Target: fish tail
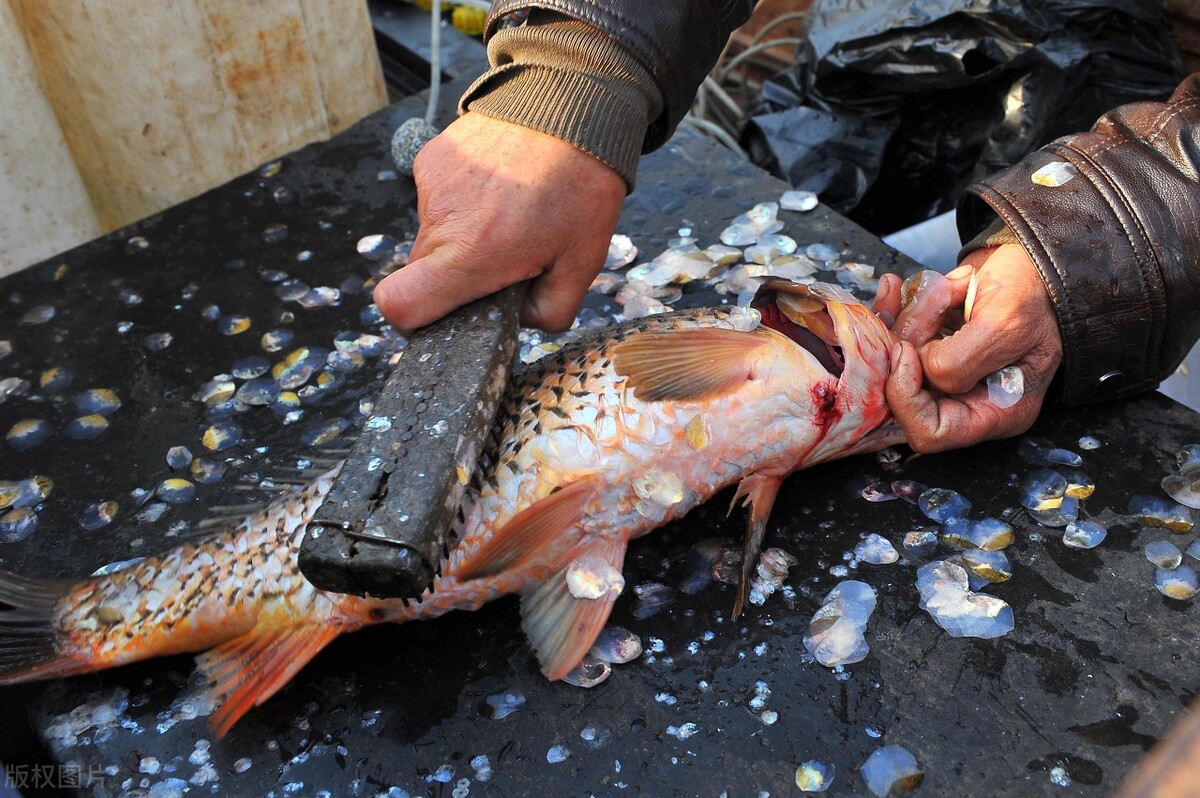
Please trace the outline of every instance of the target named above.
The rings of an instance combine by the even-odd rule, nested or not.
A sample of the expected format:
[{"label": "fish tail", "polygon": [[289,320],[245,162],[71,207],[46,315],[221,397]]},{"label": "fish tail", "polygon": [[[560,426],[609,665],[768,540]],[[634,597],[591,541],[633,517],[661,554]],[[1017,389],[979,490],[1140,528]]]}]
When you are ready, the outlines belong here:
[{"label": "fish tail", "polygon": [[56,622],[56,605],[74,583],[68,580],[42,580],[28,578],[0,570],[0,603],[9,607],[0,611],[0,685],[67,676],[93,669],[83,657],[63,651]]}]

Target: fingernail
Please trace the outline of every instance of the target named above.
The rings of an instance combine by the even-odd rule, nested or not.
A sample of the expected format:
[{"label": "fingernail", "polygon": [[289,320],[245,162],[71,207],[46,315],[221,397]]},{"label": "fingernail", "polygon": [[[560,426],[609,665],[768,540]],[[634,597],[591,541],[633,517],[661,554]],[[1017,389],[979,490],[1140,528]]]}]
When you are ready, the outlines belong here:
[{"label": "fingernail", "polygon": [[896,343],[892,346],[890,361],[891,370],[894,371],[898,368],[902,355],[903,348],[900,343]]},{"label": "fingernail", "polygon": [[967,277],[974,272],[974,267],[970,265],[962,265],[949,272],[946,276],[950,279],[959,279]]},{"label": "fingernail", "polygon": [[891,281],[887,280],[880,280],[878,286],[876,297],[876,301],[877,303],[884,300],[889,295],[891,288],[890,290]]}]

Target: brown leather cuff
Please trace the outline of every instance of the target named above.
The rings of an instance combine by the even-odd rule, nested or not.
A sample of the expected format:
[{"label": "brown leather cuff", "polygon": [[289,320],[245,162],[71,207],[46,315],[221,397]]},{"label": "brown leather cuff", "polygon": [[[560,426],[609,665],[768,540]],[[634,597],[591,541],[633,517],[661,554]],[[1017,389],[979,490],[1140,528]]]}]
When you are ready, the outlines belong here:
[{"label": "brown leather cuff", "polygon": [[[1163,378],[1158,369],[1165,312],[1159,268],[1132,212],[1114,192],[1109,178],[1093,162],[1061,142],[1033,154],[1020,163],[968,188],[963,218],[979,218],[978,200],[985,202],[1022,245],[1041,274],[1057,314],[1064,348],[1060,401],[1075,404],[1107,400],[1153,388]],[[1052,164],[1069,165],[1075,173],[1058,185],[1043,185],[1033,175]]]}]

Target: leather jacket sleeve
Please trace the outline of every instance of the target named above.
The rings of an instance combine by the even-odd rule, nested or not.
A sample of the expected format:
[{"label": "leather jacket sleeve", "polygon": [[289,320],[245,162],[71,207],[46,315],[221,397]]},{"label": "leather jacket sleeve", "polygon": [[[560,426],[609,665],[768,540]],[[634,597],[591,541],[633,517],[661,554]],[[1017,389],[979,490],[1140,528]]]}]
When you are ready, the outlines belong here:
[{"label": "leather jacket sleeve", "polygon": [[[464,95],[459,109],[477,111],[546,132],[573,143],[616,169],[632,188],[638,155],[663,145],[687,112],[698,88],[715,63],[731,32],[748,18],[756,0],[498,0],[493,3],[485,31],[491,68]],[[514,29],[503,23],[529,11],[528,21]]]},{"label": "leather jacket sleeve", "polygon": [[[1134,103],[1105,114],[1091,131],[1059,139],[1009,168],[969,187],[959,207],[960,229],[969,230],[992,209],[1038,267],[1056,311],[1065,355],[1058,377],[1059,400],[1069,405],[1111,399],[1153,388],[1174,371],[1200,335],[1200,73],[1187,77],[1167,103]],[[983,245],[977,239],[966,250]]]}]

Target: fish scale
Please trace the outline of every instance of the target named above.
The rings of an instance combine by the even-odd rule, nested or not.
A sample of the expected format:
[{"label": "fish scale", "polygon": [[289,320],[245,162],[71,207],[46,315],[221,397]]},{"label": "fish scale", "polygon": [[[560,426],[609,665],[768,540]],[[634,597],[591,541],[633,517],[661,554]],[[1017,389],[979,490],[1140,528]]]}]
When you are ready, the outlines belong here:
[{"label": "fish scale", "polygon": [[[903,439],[883,399],[892,335],[870,311],[837,287],[803,287],[775,281],[770,290],[811,297],[803,313],[769,313],[774,329],[759,325],[760,313],[744,308],[697,309],[640,320],[589,333],[515,374],[459,512],[454,546],[432,588],[416,602],[337,594],[317,589],[302,576],[296,561],[307,523],[327,495],[340,465],[250,516],[233,529],[65,588],[0,572],[0,600],[14,608],[0,611],[0,684],[70,675],[164,654],[195,651],[218,708],[210,720],[218,735],[277,690],[329,641],[365,625],[428,618],[453,610],[474,609],[507,593],[522,595],[522,625],[548,678],[562,678],[578,664],[600,631],[619,592],[627,542],[677,518],[731,484],[751,508],[747,547],[753,555],[783,476],[818,459],[888,446]],[[838,336],[821,344],[843,346],[845,370],[832,374],[799,340],[818,339],[806,330]]]}]

